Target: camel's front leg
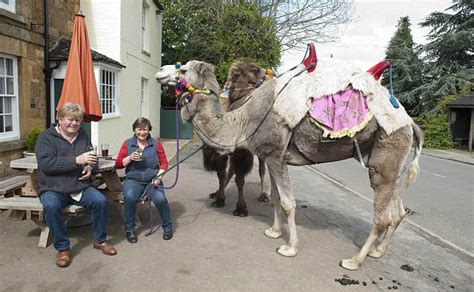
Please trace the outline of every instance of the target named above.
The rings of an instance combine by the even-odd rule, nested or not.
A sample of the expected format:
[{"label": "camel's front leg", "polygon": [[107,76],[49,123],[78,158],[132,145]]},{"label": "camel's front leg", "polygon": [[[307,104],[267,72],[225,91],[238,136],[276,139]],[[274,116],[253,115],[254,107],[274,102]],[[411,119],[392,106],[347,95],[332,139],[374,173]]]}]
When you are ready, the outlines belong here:
[{"label": "camel's front leg", "polygon": [[233,213],[234,216],[246,217],[248,214],[247,206],[244,195],[243,190],[245,182],[245,176],[243,175],[236,175],[235,181],[238,189],[238,200],[236,206],[236,208]]},{"label": "camel's front leg", "polygon": [[280,199],[276,185],[272,176],[270,174],[271,188],[271,197],[274,199],[272,200],[273,206],[273,223],[272,227],[266,230],[265,230],[264,234],[268,237],[275,239],[281,237],[282,234],[281,229],[280,205]]},{"label": "camel's front leg", "polygon": [[287,219],[289,231],[289,238],[288,245],[280,246],[277,250],[278,253],[284,256],[291,257],[297,255],[297,250],[298,240],[296,228],[295,217],[296,203],[293,194],[289,177],[287,165],[281,162],[279,159],[269,158],[267,160],[267,164],[270,174],[274,181],[280,198],[280,205]]},{"label": "camel's front leg", "polygon": [[210,198],[214,199],[214,200],[211,204],[212,207],[220,208],[225,206],[225,188],[226,186],[227,172],[225,168],[217,171],[217,175],[219,183],[219,187],[217,191],[209,195]]},{"label": "camel's front leg", "polygon": [[260,186],[260,197],[259,195],[258,201],[265,202],[269,202],[269,195],[265,185],[265,178],[266,168],[264,159],[258,158],[259,162],[259,166]]}]

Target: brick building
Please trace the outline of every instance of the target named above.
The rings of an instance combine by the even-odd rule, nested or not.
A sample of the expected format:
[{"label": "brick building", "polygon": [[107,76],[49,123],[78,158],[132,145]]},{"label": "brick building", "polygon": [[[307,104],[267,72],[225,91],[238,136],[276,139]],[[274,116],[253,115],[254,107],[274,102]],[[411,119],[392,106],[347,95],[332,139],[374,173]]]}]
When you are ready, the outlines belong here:
[{"label": "brick building", "polygon": [[[8,167],[10,160],[22,157],[22,151],[25,150],[24,139],[31,127],[39,126],[45,128],[49,118],[46,101],[46,94],[47,90],[45,74],[45,44],[49,42],[49,48],[57,38],[65,36],[69,37],[72,33],[74,16],[78,11],[80,6],[80,0],[63,1],[57,0],[32,1],[28,0],[1,0],[0,5],[0,176],[5,175],[5,171]],[[49,31],[49,34],[45,34],[45,30]]]}]

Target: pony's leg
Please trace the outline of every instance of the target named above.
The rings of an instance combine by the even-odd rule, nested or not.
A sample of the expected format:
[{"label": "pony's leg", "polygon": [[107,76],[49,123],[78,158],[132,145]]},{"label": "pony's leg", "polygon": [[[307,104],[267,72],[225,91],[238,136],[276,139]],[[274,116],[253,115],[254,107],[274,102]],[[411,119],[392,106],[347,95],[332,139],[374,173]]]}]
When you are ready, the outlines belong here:
[{"label": "pony's leg", "polygon": [[247,206],[244,195],[243,190],[245,182],[245,176],[243,175],[236,175],[235,182],[237,186],[238,190],[238,200],[236,204],[236,208],[233,213],[234,216],[246,217],[248,214]]},{"label": "pony's leg", "polygon": [[218,207],[216,208],[224,207],[225,205],[225,188],[226,186],[227,172],[225,168],[217,171],[217,175],[219,183],[219,187],[217,191],[209,195],[209,197],[214,199],[214,200],[211,204],[212,207]]},{"label": "pony's leg", "polygon": [[280,246],[276,251],[281,255],[289,257],[297,255],[297,250],[298,240],[296,228],[295,218],[296,204],[291,187],[291,183],[289,177],[287,165],[277,158],[268,158],[266,161],[269,171],[274,180],[280,199],[280,205],[287,219],[289,232],[289,236],[288,245]]},{"label": "pony's leg", "polygon": [[272,227],[268,228],[264,233],[266,236],[274,239],[278,238],[282,236],[281,227],[280,206],[280,199],[276,185],[272,176],[270,174],[271,190],[271,197],[274,199],[272,200],[273,206],[273,223]]},{"label": "pony's leg", "polygon": [[265,202],[269,202],[269,196],[267,191],[265,187],[265,178],[266,168],[264,159],[258,158],[259,162],[259,166],[260,186],[260,197],[259,195],[258,201]]}]

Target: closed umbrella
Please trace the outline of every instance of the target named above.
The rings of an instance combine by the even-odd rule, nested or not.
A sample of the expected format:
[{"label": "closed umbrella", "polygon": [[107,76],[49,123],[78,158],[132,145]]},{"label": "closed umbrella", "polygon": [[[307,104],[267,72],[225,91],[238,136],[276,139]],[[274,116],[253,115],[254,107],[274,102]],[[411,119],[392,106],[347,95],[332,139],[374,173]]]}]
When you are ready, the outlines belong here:
[{"label": "closed umbrella", "polygon": [[84,109],[84,122],[97,121],[102,120],[102,114],[93,67],[90,47],[88,35],[84,17],[82,14],[76,14],[74,21],[74,27],[66,70],[61,96],[55,111],[59,111],[63,104],[68,103],[73,103],[78,104]]}]

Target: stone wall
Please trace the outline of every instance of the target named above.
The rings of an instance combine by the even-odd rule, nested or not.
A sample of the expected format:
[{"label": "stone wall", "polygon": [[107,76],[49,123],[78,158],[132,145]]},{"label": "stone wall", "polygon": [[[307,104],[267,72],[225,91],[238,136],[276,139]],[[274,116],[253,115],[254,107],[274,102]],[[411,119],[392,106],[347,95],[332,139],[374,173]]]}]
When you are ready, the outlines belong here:
[{"label": "stone wall", "polygon": [[[8,170],[9,163],[13,159],[20,158],[24,149],[24,139],[30,129],[36,126],[46,127],[47,116],[44,74],[44,1],[16,0],[16,14],[0,8],[0,53],[16,56],[18,65],[18,96],[20,139],[6,142],[0,142],[0,176]],[[49,24],[50,46],[51,48],[57,38],[64,36],[72,37],[74,16],[80,9],[80,0],[63,1],[59,0],[49,0]]]}]

